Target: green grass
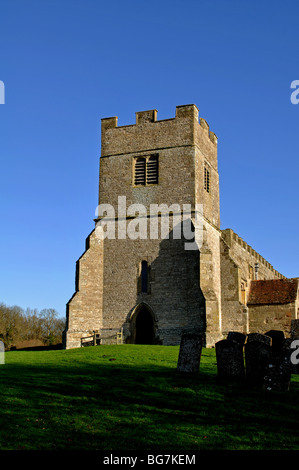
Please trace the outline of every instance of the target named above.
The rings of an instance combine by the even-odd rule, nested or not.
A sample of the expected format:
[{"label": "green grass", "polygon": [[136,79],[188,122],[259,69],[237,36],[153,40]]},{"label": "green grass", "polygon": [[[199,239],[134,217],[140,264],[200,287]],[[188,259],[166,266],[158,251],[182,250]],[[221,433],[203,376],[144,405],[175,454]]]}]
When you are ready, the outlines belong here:
[{"label": "green grass", "polygon": [[131,450],[162,451],[169,450],[271,450],[276,449],[299,450],[298,427],[298,405],[299,377],[293,374],[290,391],[286,393],[268,392],[241,384],[223,384],[218,381],[214,349],[204,349],[202,353],[200,371],[196,377],[179,375],[176,370],[179,347],[126,345],[101,346],[63,351],[14,351],[5,353],[5,364],[0,366],[0,450],[7,450],[110,450],[114,451]]}]

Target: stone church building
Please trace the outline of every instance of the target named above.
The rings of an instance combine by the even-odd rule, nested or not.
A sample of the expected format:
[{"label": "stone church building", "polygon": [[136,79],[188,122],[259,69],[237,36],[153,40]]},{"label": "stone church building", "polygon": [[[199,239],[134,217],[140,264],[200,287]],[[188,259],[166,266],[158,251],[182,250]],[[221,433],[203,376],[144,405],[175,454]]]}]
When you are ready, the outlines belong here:
[{"label": "stone church building", "polygon": [[[81,339],[97,333],[103,344],[119,341],[127,343],[175,345],[180,343],[182,332],[199,332],[205,334],[205,346],[212,347],[230,331],[265,333],[272,329],[281,329],[289,337],[292,320],[298,319],[298,278],[288,280],[231,229],[220,229],[219,180],[217,157],[217,138],[205,120],[198,117],[198,108],[194,105],[177,106],[174,119],[157,120],[157,110],[137,112],[135,125],[117,126],[117,117],[102,119],[99,191],[99,214],[94,229],[86,239],[86,249],[77,262],[75,292],[67,305],[67,318],[64,342],[66,348],[81,347]],[[184,235],[184,224],[189,220],[195,242],[197,207],[200,207],[200,241],[196,246]],[[179,208],[190,208],[186,221],[178,218]],[[162,229],[167,221],[168,225],[166,236]],[[131,230],[141,225],[146,231]],[[150,231],[151,224],[157,228],[153,235]],[[120,207],[120,196],[127,206]],[[194,249],[187,248],[186,239]],[[152,207],[158,208],[153,216]]]}]

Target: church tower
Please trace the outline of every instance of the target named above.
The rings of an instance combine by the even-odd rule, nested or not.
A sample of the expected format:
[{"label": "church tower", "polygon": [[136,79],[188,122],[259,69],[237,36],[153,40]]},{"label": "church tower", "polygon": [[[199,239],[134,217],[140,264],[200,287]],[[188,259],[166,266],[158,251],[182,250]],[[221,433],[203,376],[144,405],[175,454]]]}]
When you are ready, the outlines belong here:
[{"label": "church tower", "polygon": [[[198,108],[193,105],[176,106],[176,114],[174,118],[158,121],[156,110],[137,112],[135,125],[117,126],[117,117],[102,119],[102,131],[99,190],[99,210],[94,229],[87,239],[86,250],[77,263],[76,278],[76,291],[67,306],[66,348],[80,347],[81,338],[98,330],[103,344],[116,342],[117,333],[122,332],[123,341],[129,343],[165,344],[179,344],[183,331],[196,331],[204,334],[207,346],[214,345],[221,335],[220,237],[219,184],[217,161],[217,138],[204,119],[198,117]],[[187,227],[192,227],[194,236],[197,226],[198,208],[200,208],[199,237],[196,250]]]}]

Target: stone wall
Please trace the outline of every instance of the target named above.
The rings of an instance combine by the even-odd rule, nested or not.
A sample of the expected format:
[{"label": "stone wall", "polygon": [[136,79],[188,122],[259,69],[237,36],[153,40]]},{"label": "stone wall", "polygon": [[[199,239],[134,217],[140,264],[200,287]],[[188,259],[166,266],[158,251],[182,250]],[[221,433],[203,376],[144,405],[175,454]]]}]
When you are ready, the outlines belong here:
[{"label": "stone wall", "polygon": [[[105,258],[103,275],[104,281],[102,330],[104,335],[108,335],[112,328],[115,331],[123,329],[125,342],[131,342],[133,335],[131,321],[137,306],[143,303],[147,305],[153,313],[156,324],[156,341],[165,344],[179,344],[182,331],[197,328],[204,333],[205,323],[204,300],[198,284],[199,261],[199,253],[195,251],[188,251],[184,249],[184,240],[173,239],[170,232],[170,238],[162,240],[141,239],[109,240],[104,241]],[[148,289],[147,293],[139,291],[141,266],[142,260],[147,261],[150,269]],[[170,220],[170,230],[172,226],[172,220]]]},{"label": "stone wall", "polygon": [[[221,290],[220,267],[220,239],[221,235],[220,226],[219,183],[217,152],[217,138],[215,134],[209,130],[209,126],[203,118],[199,118],[199,124],[195,125],[195,200],[197,205],[202,205],[203,213],[203,243],[200,249],[200,261],[199,280],[201,289],[205,299],[206,319],[206,346],[212,346],[221,338]],[[205,167],[209,173],[209,186],[208,191],[205,185]]]},{"label": "stone wall", "polygon": [[117,117],[108,118],[102,119],[102,129],[101,156],[121,155],[143,151],[154,150],[194,145],[194,130],[195,122],[198,121],[198,110],[195,105],[176,106],[176,117],[171,119],[161,120],[157,121],[157,110],[144,111],[136,113],[136,124],[117,127]]},{"label": "stone wall", "polygon": [[[203,120],[201,119],[201,125],[197,125],[195,154],[195,196],[196,204],[203,204],[204,218],[212,225],[219,229],[220,227],[220,214],[219,191],[219,179],[217,161],[217,141],[215,136],[213,141],[211,141],[210,136],[211,134],[207,127],[203,127]],[[210,185],[209,192],[205,189],[204,180],[204,172],[205,166],[209,171]]]},{"label": "stone wall", "polygon": [[200,260],[199,281],[201,289],[205,299],[206,319],[206,345],[209,347],[214,345],[221,337],[221,298],[222,292],[220,274],[220,237],[219,230],[206,221],[204,221],[203,239],[203,243],[200,249]]},{"label": "stone wall", "polygon": [[258,279],[281,279],[285,277],[274,269],[272,265],[268,262],[235,233],[230,229],[222,230],[221,249],[221,274],[222,296],[222,332],[224,336],[230,331],[237,331],[247,333],[251,330],[248,313],[247,300],[250,284],[250,280],[255,278],[255,263],[259,264]]},{"label": "stone wall", "polygon": [[[254,305],[248,305],[249,319],[249,326],[250,332],[264,333],[272,329],[284,331],[285,337],[290,337],[291,333],[291,321],[296,318],[296,312],[295,303],[288,303],[290,304]],[[272,326],[275,325],[275,328]]]},{"label": "stone wall", "polygon": [[134,159],[138,156],[146,156],[153,153],[156,153],[156,149],[140,152],[128,153],[120,155],[101,158],[100,163],[100,171],[99,204],[111,204],[115,209],[115,213],[118,214],[119,200],[119,196],[125,196],[127,208],[132,204],[143,204],[149,212],[151,204],[165,205],[169,206],[173,204],[189,204],[194,206],[194,151],[193,147],[186,147],[166,149],[160,149],[158,153],[159,163],[159,184],[140,187],[134,186],[133,179],[133,173]]},{"label": "stone wall", "polygon": [[82,337],[91,335],[93,331],[100,330],[102,326],[102,312],[103,290],[103,263],[104,259],[103,248],[103,243],[98,239],[94,230],[89,236],[86,241],[86,250],[76,263],[76,290],[73,296],[69,301],[67,305],[67,322],[65,338],[66,348],[71,348],[80,347]]}]

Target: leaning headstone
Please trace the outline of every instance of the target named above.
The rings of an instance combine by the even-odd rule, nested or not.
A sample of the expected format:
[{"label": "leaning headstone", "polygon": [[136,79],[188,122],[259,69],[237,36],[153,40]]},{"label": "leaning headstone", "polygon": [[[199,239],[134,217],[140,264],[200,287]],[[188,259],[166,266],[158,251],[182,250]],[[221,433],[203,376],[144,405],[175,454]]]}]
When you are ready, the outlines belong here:
[{"label": "leaning headstone", "polygon": [[196,373],[199,371],[201,355],[203,344],[203,336],[199,334],[184,333],[181,338],[177,369],[179,372],[192,373]]},{"label": "leaning headstone", "polygon": [[272,338],[272,350],[274,355],[280,354],[282,351],[283,346],[285,338],[284,336],[284,332],[279,330],[271,330],[265,333],[265,335]]},{"label": "leaning headstone", "polygon": [[245,345],[245,356],[246,378],[248,381],[254,384],[258,384],[262,383],[264,377],[268,366],[272,358],[271,342],[260,340],[252,340],[248,341]]},{"label": "leaning headstone", "polygon": [[251,333],[247,335],[247,343],[248,343],[252,341],[257,341],[262,342],[266,344],[271,345],[272,343],[272,338],[263,334],[259,333]]},{"label": "leaning headstone", "polygon": [[239,332],[232,331],[228,333],[227,339],[230,340],[238,342],[239,344],[243,346],[245,344],[246,336],[246,335],[240,332]]},{"label": "leaning headstone", "polygon": [[281,346],[280,352],[276,351],[275,354],[272,354],[272,358],[267,366],[263,380],[263,388],[268,391],[288,391],[290,386],[291,376],[292,371],[291,356],[291,350],[289,342],[285,341]]},{"label": "leaning headstone", "polygon": [[221,379],[243,379],[245,376],[244,362],[243,349],[243,345],[236,341],[228,339],[224,339],[219,341],[215,344],[216,355],[218,376]]}]

